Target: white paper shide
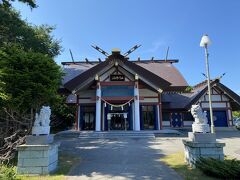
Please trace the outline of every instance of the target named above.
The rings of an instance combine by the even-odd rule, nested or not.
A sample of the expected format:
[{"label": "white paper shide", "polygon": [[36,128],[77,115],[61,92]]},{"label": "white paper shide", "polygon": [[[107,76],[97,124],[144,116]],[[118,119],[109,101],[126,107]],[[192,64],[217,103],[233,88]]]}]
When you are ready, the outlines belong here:
[{"label": "white paper shide", "polygon": [[32,135],[49,135],[50,133],[50,125],[49,127],[50,122],[51,110],[49,106],[42,106],[42,107],[39,114],[37,113],[36,112],[34,126],[32,128]]}]

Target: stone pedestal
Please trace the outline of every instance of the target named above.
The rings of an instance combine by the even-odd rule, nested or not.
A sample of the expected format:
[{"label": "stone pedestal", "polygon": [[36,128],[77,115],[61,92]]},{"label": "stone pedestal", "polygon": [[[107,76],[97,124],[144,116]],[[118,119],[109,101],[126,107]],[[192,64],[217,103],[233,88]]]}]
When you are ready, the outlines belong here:
[{"label": "stone pedestal", "polygon": [[216,141],[216,136],[215,134],[205,133],[189,133],[189,139],[187,140],[183,140],[184,147],[185,151],[185,160],[191,167],[195,167],[195,164],[196,162],[200,157],[205,158],[213,158],[221,160],[225,159],[224,158],[223,148],[225,145],[225,143],[220,143]]},{"label": "stone pedestal", "polygon": [[26,137],[26,144],[29,145],[47,145],[53,143],[54,137],[51,133],[50,135],[46,135],[36,136],[30,135]]},{"label": "stone pedestal", "polygon": [[53,143],[53,136],[50,136],[47,135],[43,136],[28,136],[26,140],[27,144],[23,145],[17,147],[18,152],[18,156],[17,173],[20,174],[30,174],[41,175],[48,174],[56,170],[57,169],[58,159],[58,148],[59,144],[57,143]]},{"label": "stone pedestal", "polygon": [[49,135],[50,133],[49,134],[50,130],[50,126],[33,126],[32,129],[32,134],[35,135]]},{"label": "stone pedestal", "polygon": [[210,129],[209,124],[198,124],[194,122],[192,125],[192,131],[195,133],[209,133],[210,131]]},{"label": "stone pedestal", "polygon": [[201,143],[216,143],[216,134],[214,133],[215,134],[209,133],[198,133],[188,132],[188,137],[190,141]]}]

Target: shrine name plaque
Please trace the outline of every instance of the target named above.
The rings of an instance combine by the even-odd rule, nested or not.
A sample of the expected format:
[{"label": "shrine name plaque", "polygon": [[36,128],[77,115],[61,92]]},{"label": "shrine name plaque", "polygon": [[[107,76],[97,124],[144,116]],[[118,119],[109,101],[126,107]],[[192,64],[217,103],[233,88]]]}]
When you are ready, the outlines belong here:
[{"label": "shrine name plaque", "polygon": [[123,75],[110,75],[110,80],[113,81],[125,81],[125,76]]}]

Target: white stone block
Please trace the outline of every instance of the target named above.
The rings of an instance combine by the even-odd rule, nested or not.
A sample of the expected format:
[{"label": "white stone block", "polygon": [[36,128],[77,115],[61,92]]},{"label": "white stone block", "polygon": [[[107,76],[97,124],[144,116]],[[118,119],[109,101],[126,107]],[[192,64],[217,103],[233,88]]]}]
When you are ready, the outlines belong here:
[{"label": "white stone block", "polygon": [[215,148],[201,148],[200,151],[201,155],[218,155],[218,152],[217,154]]},{"label": "white stone block", "polygon": [[46,145],[52,143],[53,143],[54,137],[51,133],[50,135],[43,135],[35,136],[31,135],[26,137],[26,144],[29,145]]},{"label": "white stone block", "polygon": [[42,167],[42,174],[48,174],[50,172],[48,167]]},{"label": "white stone block", "polygon": [[28,158],[30,159],[25,158],[24,161],[23,167],[24,166],[28,167],[37,166],[48,166],[48,162],[49,164],[48,159],[49,158]]},{"label": "white stone block", "polygon": [[195,164],[199,157],[207,158],[211,157],[212,158],[223,160],[224,156],[223,151],[223,147],[226,145],[223,143],[217,143],[219,142],[211,143],[203,143],[195,142],[187,140],[183,140],[184,147],[185,153],[185,160],[191,167],[195,167]]},{"label": "white stone block", "polygon": [[39,158],[43,157],[43,151],[30,151],[30,153],[28,154],[30,154],[28,158]]},{"label": "white stone block", "polygon": [[[59,144],[51,144],[47,145],[42,145],[44,146],[36,145],[24,145],[20,146],[17,148],[19,152],[18,163],[18,171],[17,169],[18,174],[47,174],[56,169],[57,168],[58,156],[58,148]],[[27,154],[30,154],[30,156],[26,157]]]},{"label": "white stone block", "polygon": [[42,174],[42,167],[17,167],[17,173],[20,174]]},{"label": "white stone block", "polygon": [[28,158],[30,156],[30,152],[32,151],[26,151],[28,150],[24,151],[19,151],[18,156],[20,158]]},{"label": "white stone block", "polygon": [[43,157],[48,157],[49,155],[49,151],[47,150],[42,151],[43,153]]},{"label": "white stone block", "polygon": [[205,143],[216,142],[216,134],[210,133],[197,133],[189,132],[188,134],[189,140],[194,142]]},{"label": "white stone block", "polygon": [[195,133],[206,133],[210,132],[210,128],[208,124],[199,124],[193,123],[192,126],[192,131]]},{"label": "white stone block", "polygon": [[48,150],[49,149],[49,145],[29,145],[23,144],[25,145],[21,145],[17,147],[17,150],[20,151],[35,151],[44,150]]},{"label": "white stone block", "polygon": [[32,129],[32,134],[35,135],[48,135],[50,131],[50,126],[43,126],[45,127],[39,126],[33,126]]},{"label": "white stone block", "polygon": [[24,162],[24,159],[20,158],[18,158],[18,164],[19,166],[23,166]]}]

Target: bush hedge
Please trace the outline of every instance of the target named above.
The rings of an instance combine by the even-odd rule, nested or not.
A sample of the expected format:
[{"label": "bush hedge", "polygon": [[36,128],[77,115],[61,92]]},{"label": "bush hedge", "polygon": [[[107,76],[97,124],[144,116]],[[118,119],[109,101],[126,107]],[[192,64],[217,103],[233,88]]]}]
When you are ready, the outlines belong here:
[{"label": "bush hedge", "polygon": [[0,164],[0,180],[17,180],[18,178],[16,176],[16,168],[13,166],[8,165]]},{"label": "bush hedge", "polygon": [[201,158],[195,163],[196,167],[200,169],[203,173],[210,176],[219,178],[224,179],[240,179],[240,161],[235,159],[217,160],[218,159],[208,158]]}]

